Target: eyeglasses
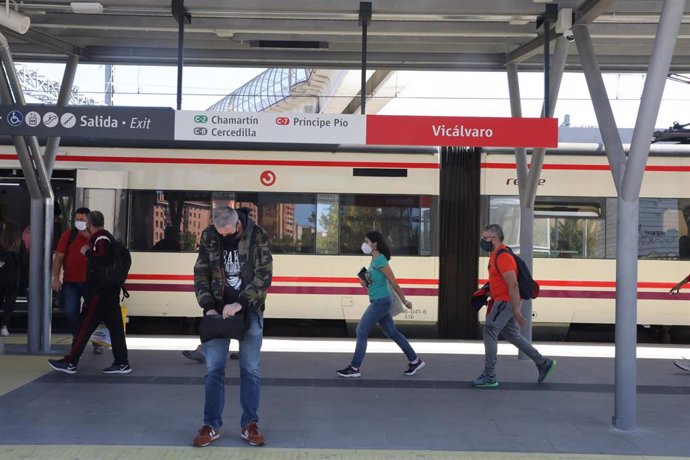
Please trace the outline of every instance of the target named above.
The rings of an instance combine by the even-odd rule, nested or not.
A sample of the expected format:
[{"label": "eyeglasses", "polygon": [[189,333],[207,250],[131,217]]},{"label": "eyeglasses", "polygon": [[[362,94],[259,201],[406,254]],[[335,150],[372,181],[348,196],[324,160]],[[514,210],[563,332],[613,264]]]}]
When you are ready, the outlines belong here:
[{"label": "eyeglasses", "polygon": [[497,237],[495,236],[484,236],[481,238],[485,241],[490,241]]}]

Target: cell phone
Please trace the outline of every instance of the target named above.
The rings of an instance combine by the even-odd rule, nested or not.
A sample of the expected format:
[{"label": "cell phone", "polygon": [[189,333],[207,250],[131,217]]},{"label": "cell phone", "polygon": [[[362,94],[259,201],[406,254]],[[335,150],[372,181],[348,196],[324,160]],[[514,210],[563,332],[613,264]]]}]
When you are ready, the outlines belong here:
[{"label": "cell phone", "polygon": [[366,285],[370,284],[366,276],[367,274],[367,269],[364,267],[362,267],[358,273],[357,274],[357,275],[361,280],[365,282]]}]

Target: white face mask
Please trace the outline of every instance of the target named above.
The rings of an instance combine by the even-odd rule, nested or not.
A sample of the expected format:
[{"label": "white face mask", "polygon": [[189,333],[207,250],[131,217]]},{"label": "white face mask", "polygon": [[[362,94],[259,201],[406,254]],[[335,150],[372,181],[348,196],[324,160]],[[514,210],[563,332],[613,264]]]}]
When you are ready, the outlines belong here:
[{"label": "white face mask", "polygon": [[75,224],[75,228],[80,231],[82,231],[86,230],[87,226],[87,223],[83,221],[76,221]]},{"label": "white face mask", "polygon": [[363,253],[368,255],[372,253],[372,247],[365,242],[363,243],[362,244],[361,249]]}]

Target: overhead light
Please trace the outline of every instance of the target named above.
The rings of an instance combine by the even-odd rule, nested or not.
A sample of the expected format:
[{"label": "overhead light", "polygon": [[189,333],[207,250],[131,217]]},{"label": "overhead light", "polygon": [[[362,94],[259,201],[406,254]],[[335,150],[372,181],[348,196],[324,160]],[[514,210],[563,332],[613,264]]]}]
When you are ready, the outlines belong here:
[{"label": "overhead light", "polygon": [[71,2],[70,5],[73,13],[78,14],[99,14],[103,12],[103,5],[98,2]]},{"label": "overhead light", "polygon": [[0,25],[12,30],[20,34],[25,34],[28,30],[30,26],[30,18],[22,13],[6,8],[0,8]]},{"label": "overhead light", "polygon": [[231,38],[235,35],[233,30],[225,29],[215,29],[215,33],[217,37],[222,38]]}]

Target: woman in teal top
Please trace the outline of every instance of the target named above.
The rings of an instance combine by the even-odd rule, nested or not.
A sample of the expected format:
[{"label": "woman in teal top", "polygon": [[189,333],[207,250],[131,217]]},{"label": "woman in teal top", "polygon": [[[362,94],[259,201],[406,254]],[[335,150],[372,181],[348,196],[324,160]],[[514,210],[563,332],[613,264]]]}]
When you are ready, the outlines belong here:
[{"label": "woman in teal top", "polygon": [[362,286],[368,288],[370,304],[364,313],[356,329],[357,340],[355,353],[350,365],[343,369],[336,371],[339,376],[347,378],[355,378],[361,376],[360,368],[366,352],[368,336],[375,325],[379,324],[386,336],[395,341],[405,354],[409,362],[408,367],[403,373],[408,376],[413,375],[425,365],[412,348],[405,336],[397,329],[391,315],[391,289],[398,295],[408,309],[412,309],[412,303],[406,299],[389,265],[391,253],[382,235],[378,232],[373,231],[366,234],[362,249],[365,254],[370,254],[372,258],[365,280],[361,281]]}]

